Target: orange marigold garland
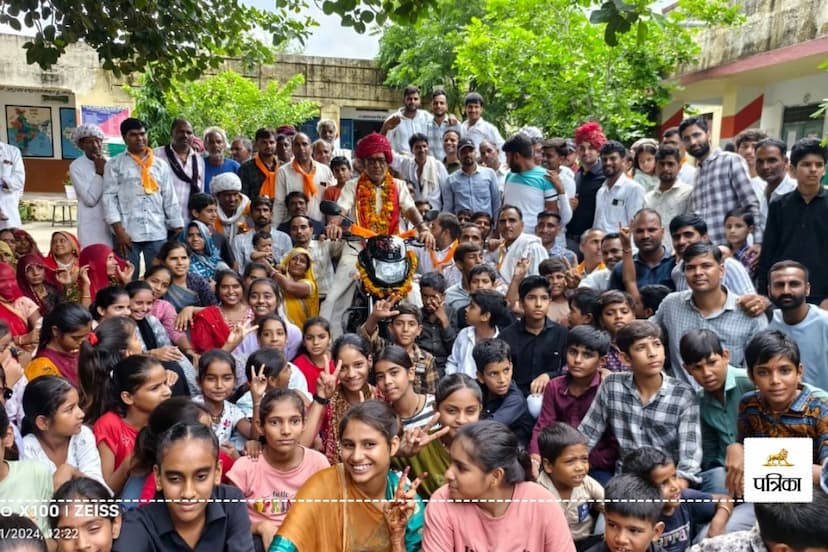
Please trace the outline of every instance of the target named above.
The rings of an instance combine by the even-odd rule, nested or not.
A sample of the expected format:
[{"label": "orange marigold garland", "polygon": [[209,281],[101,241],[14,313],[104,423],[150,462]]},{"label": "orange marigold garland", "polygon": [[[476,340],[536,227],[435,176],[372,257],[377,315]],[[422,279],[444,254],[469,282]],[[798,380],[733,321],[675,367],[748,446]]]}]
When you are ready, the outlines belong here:
[{"label": "orange marigold garland", "polygon": [[358,181],[356,192],[356,206],[358,223],[380,235],[387,235],[396,234],[398,230],[399,218],[397,191],[394,179],[390,173],[386,173],[385,180],[382,186],[381,198],[382,206],[378,214],[376,208],[376,186],[371,182],[366,173],[363,172]]},{"label": "orange marigold garland", "polygon": [[385,299],[392,295],[396,295],[401,298],[405,298],[411,292],[414,277],[418,264],[418,257],[414,251],[410,250],[406,253],[409,263],[409,270],[405,280],[401,286],[393,288],[379,288],[374,285],[361,262],[357,262],[356,266],[359,273],[360,279],[366,290],[370,294],[381,299]]}]

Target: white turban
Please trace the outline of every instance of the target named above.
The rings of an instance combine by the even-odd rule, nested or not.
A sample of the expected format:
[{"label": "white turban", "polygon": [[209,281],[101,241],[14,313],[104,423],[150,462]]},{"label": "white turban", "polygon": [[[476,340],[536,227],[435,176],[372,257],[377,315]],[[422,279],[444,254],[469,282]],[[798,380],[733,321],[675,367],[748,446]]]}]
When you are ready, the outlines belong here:
[{"label": "white turban", "polygon": [[97,125],[87,123],[79,126],[72,132],[71,140],[77,147],[82,139],[89,137],[99,138],[102,142],[105,138],[104,134],[99,126]]},{"label": "white turban", "polygon": [[234,172],[225,172],[227,173],[222,173],[213,177],[210,182],[210,190],[213,195],[216,195],[222,192],[231,191],[241,192],[242,187],[240,178]]}]

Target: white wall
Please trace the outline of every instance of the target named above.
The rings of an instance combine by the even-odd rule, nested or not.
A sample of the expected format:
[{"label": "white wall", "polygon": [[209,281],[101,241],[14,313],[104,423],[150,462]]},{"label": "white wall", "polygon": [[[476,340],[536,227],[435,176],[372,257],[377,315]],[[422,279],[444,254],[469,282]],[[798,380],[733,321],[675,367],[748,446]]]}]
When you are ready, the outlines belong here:
[{"label": "white wall", "polygon": [[[772,136],[779,136],[782,129],[784,107],[800,106],[821,102],[828,94],[828,71],[819,74],[783,81],[769,85],[765,88],[762,114],[760,127]],[[828,113],[824,122],[828,125]]]}]

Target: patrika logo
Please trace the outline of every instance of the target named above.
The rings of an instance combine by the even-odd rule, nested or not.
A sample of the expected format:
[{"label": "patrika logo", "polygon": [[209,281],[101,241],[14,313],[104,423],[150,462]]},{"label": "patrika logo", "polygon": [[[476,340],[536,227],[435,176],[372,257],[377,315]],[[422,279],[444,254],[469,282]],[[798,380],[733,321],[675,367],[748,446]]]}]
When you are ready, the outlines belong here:
[{"label": "patrika logo", "polygon": [[788,455],[788,451],[783,448],[778,453],[769,455],[765,464],[762,464],[766,467],[770,467],[772,466],[777,467],[781,466],[786,467],[793,467],[794,465],[787,461]]},{"label": "patrika logo", "polygon": [[812,438],[746,438],[744,444],[744,501],[763,503],[808,502],[812,500],[813,479],[812,470],[814,450]]}]

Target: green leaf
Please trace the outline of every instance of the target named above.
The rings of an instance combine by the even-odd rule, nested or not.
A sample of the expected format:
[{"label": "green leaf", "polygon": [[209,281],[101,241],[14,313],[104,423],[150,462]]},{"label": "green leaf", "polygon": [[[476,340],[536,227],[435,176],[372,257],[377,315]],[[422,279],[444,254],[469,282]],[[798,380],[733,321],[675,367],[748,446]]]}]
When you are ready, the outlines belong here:
[{"label": "green leaf", "polygon": [[647,25],[645,21],[639,19],[637,26],[637,41],[639,45],[644,45],[646,41],[648,33]]}]

